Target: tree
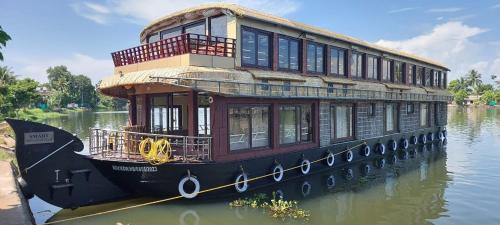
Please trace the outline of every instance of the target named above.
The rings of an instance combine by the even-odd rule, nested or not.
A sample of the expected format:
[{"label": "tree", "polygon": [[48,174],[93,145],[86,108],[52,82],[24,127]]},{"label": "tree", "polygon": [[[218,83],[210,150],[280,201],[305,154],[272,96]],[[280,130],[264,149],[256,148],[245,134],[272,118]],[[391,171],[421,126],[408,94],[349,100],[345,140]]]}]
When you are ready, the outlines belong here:
[{"label": "tree", "polygon": [[[0,27],[0,49],[3,47],[1,46],[6,47],[6,45],[7,41],[11,40],[11,37],[3,30],[1,26]],[[3,55],[0,51],[0,61],[3,61],[4,57],[3,59]]]},{"label": "tree", "polygon": [[14,73],[9,67],[5,66],[4,67],[0,67],[0,86],[4,85],[8,85],[13,83],[16,79],[16,75],[14,75]]},{"label": "tree", "polygon": [[481,95],[480,100],[482,102],[485,104],[487,104],[492,101],[496,101],[496,96],[497,98],[495,91],[491,90],[488,90],[484,92],[485,93]]},{"label": "tree", "polygon": [[480,95],[480,86],[482,83],[481,77],[482,75],[475,70],[472,70],[467,73],[466,78],[472,88],[474,94],[476,95]]},{"label": "tree", "polygon": [[461,90],[463,90],[467,92],[468,93],[470,93],[469,82],[465,79],[462,77],[458,78],[460,79],[453,80],[449,83],[448,88],[449,91],[450,89],[450,92],[455,93]]},{"label": "tree", "polygon": [[458,105],[462,105],[464,104],[464,100],[468,97],[468,93],[464,90],[459,90],[458,92],[454,93],[454,100]]},{"label": "tree", "polygon": [[48,76],[49,84],[51,88],[54,93],[49,100],[49,104],[53,106],[61,107],[67,105],[65,104],[71,103],[77,90],[72,89],[73,79],[72,74],[68,71],[66,66],[57,66],[48,68],[47,71]]},{"label": "tree", "polygon": [[8,91],[7,98],[10,103],[11,103],[13,108],[17,110],[24,107],[28,107],[32,105],[41,99],[41,97],[37,91],[38,84],[39,83],[31,79],[27,78],[22,80],[18,80],[8,87]]},{"label": "tree", "polygon": [[90,108],[95,108],[97,104],[98,100],[98,97],[94,86],[92,83],[90,78],[84,75],[78,75],[73,77],[73,90],[74,88],[76,95],[75,94],[73,98],[73,102],[79,102],[82,107],[84,106]]}]

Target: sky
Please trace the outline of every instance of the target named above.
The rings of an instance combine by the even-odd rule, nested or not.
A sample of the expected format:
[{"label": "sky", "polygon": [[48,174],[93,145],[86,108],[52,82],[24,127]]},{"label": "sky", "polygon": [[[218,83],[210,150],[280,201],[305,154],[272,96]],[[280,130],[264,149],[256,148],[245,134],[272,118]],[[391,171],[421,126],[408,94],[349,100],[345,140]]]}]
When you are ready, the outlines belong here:
[{"label": "sky", "polygon": [[[494,74],[500,76],[500,0],[485,0],[477,1],[455,0],[362,1],[292,0],[233,0],[228,2],[235,3],[258,10],[361,39],[388,47],[395,48],[430,58],[446,65],[451,69],[449,81],[461,76],[471,69],[478,69],[486,83],[492,83],[490,76]],[[144,26],[154,19],[185,8],[214,1],[194,0],[90,0],[86,1],[62,0],[41,1],[37,0],[0,0],[0,25],[12,38],[2,50],[5,59],[0,66],[8,66],[21,77],[29,77],[42,82],[47,82],[46,69],[52,66],[66,65],[73,74],[84,74],[90,77],[95,83],[114,72],[110,52],[140,45],[139,34]]]}]

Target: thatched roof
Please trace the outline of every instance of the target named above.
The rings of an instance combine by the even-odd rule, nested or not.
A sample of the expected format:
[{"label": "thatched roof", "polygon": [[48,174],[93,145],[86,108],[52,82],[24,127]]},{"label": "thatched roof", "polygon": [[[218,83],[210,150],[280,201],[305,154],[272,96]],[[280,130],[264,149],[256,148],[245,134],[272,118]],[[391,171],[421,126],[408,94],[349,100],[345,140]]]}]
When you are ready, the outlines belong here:
[{"label": "thatched roof", "polygon": [[218,11],[226,11],[228,10],[237,17],[245,17],[263,21],[287,27],[309,33],[333,38],[350,43],[387,53],[416,60],[421,62],[426,63],[449,70],[446,66],[438,62],[422,57],[398,50],[387,48],[365,41],[345,35],[340,34],[316,27],[297,22],[240,6],[235,4],[221,3],[212,3],[210,4],[205,4],[176,12],[156,20],[145,27],[141,33],[141,40],[145,40],[147,34],[160,28],[161,27],[171,24],[184,18],[194,17],[194,15],[210,15],[214,14]]}]

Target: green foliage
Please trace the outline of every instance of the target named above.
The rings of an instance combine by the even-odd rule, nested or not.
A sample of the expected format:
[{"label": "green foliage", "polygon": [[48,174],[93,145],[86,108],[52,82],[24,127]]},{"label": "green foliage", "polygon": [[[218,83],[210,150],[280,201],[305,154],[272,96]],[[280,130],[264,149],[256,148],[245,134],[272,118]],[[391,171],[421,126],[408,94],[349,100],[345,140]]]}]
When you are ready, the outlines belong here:
[{"label": "green foliage", "polygon": [[41,99],[41,97],[37,91],[38,84],[39,83],[31,79],[27,78],[25,79],[16,81],[11,85],[8,88],[7,98],[14,108],[17,109],[31,106]]},{"label": "green foliage", "polygon": [[[11,37],[3,30],[1,26],[0,27],[0,48],[1,50],[3,45],[3,47],[7,47],[6,46],[7,41],[11,40]],[[3,55],[0,51],[0,61],[3,61],[4,57],[3,59]]]},{"label": "green foliage", "polygon": [[110,97],[110,96],[103,95],[102,93],[98,93],[98,100],[99,98],[98,108],[104,110],[121,110],[125,109],[125,107],[128,101],[124,99]]},{"label": "green foliage", "polygon": [[487,104],[492,101],[496,101],[497,97],[495,91],[491,90],[489,90],[485,92],[483,93],[485,94],[481,95],[480,100],[482,103]]},{"label": "green foliage", "polygon": [[467,92],[468,93],[470,93],[471,90],[470,90],[468,81],[461,77],[461,78],[454,80],[451,81],[448,86],[448,90],[453,93],[455,93],[461,90],[463,90]]},{"label": "green foliage", "polygon": [[480,95],[481,88],[482,82],[481,77],[482,75],[475,70],[470,70],[466,76],[466,78],[469,83],[470,87],[471,87],[474,94],[479,95]]},{"label": "green foliage", "polygon": [[92,84],[91,79],[84,75],[74,75],[68,70],[66,66],[60,66],[50,67],[47,71],[49,81],[49,85],[53,92],[54,92],[48,100],[49,104],[53,107],[60,108],[64,107],[70,103],[78,103],[80,106],[90,108],[96,108],[98,101],[98,97],[95,88]]},{"label": "green foliage", "polygon": [[464,100],[468,97],[469,94],[464,90],[460,90],[457,92],[453,93],[454,97],[454,99],[455,103],[459,105],[463,105],[464,104]]},{"label": "green foliage", "polygon": [[229,204],[232,207],[245,207],[260,208],[265,210],[271,217],[283,220],[288,219],[293,219],[308,220],[310,216],[310,212],[306,210],[298,208],[298,201],[288,201],[283,199],[282,197],[277,198],[273,192],[273,197],[269,200],[265,194],[260,194],[256,195],[252,198],[247,198],[239,199],[235,200]]}]

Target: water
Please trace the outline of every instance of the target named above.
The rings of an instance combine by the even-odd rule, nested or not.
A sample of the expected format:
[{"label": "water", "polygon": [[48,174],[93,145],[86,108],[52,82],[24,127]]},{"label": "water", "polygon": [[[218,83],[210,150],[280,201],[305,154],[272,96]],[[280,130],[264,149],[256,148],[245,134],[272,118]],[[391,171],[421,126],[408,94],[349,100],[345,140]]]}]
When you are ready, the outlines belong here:
[{"label": "water", "polygon": [[[500,109],[449,107],[448,141],[444,149],[436,147],[425,149],[417,149],[406,154],[400,153],[395,158],[387,157],[385,167],[380,169],[380,164],[369,162],[352,165],[354,178],[347,176],[347,169],[323,172],[285,183],[281,186],[273,186],[260,191],[266,193],[281,190],[286,198],[299,200],[299,207],[311,211],[310,221],[278,220],[270,217],[261,210],[249,208],[232,208],[228,206],[229,199],[213,202],[174,202],[155,205],[69,222],[63,224],[115,224],[119,221],[123,224],[262,224],[500,224],[500,172]],[[83,139],[88,138],[88,128],[93,126],[113,128],[119,128],[127,122],[126,113],[79,113],[66,118],[46,121],[75,133]],[[59,211],[52,219],[56,220],[149,201],[148,199],[140,199],[70,210]],[[50,218],[57,209],[48,205],[37,199],[31,199],[30,203],[38,223]],[[328,178],[332,175],[335,179],[335,185],[328,189]],[[370,172],[365,171],[368,164]]]}]

